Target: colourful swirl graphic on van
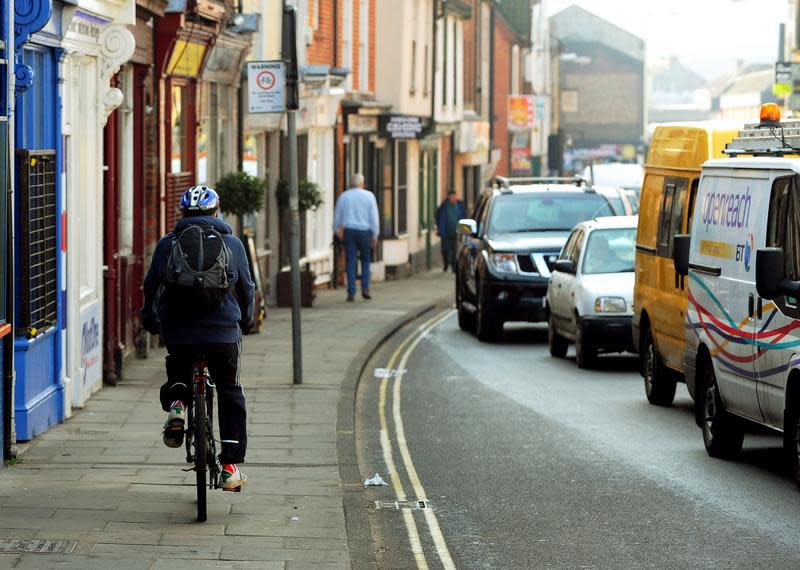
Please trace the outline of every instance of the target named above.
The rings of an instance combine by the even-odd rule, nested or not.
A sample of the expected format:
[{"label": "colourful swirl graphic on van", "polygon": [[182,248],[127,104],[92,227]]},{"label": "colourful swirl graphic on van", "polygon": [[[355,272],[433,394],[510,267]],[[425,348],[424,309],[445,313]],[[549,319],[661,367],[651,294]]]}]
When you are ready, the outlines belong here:
[{"label": "colourful swirl graphic on van", "polygon": [[[698,330],[704,331],[712,344],[711,355],[722,365],[736,373],[748,377],[756,377],[753,364],[769,350],[777,350],[794,349],[800,347],[800,339],[783,340],[791,333],[800,327],[800,321],[794,320],[787,324],[773,329],[768,328],[779,313],[774,303],[768,303],[762,307],[764,322],[756,332],[749,326],[754,318],[748,317],[737,324],[709,286],[697,275],[690,273],[690,280],[698,285],[711,302],[711,307],[705,306],[699,302],[690,288],[688,294],[688,300],[697,313],[697,322],[692,321],[691,316],[687,315],[687,328],[698,334]],[[794,364],[787,363],[772,369],[759,371],[758,376],[763,377],[781,373]],[[744,354],[737,354],[734,346],[753,346],[756,350],[749,350]],[[750,364],[749,368],[741,367],[743,365]]]}]

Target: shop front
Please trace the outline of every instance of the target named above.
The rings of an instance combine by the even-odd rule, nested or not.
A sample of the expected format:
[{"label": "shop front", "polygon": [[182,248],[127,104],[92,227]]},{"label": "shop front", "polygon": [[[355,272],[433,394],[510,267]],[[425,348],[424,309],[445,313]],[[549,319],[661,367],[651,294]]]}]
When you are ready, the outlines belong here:
[{"label": "shop front", "polygon": [[[134,37],[125,25],[134,23],[135,11],[132,2],[103,5],[103,15],[72,6],[64,9],[63,68],[63,121],[67,234],[74,243],[81,246],[67,249],[67,350],[65,382],[69,400],[66,412],[70,414],[70,407],[82,407],[91,395],[102,387],[104,372],[108,371],[112,380],[113,362],[104,367],[103,347],[105,340],[104,314],[108,309],[104,305],[105,287],[108,280],[116,278],[116,265],[107,266],[108,253],[104,248],[106,223],[114,227],[117,222],[115,210],[105,210],[106,187],[109,183],[107,168],[115,165],[105,161],[118,155],[117,138],[104,139],[104,129],[111,113],[125,101],[125,95],[114,76],[134,53],[135,45]],[[130,122],[125,131],[115,133],[126,139],[130,136]]]},{"label": "shop front", "polygon": [[488,169],[490,142],[489,134],[490,130],[489,121],[471,120],[464,119],[458,126],[456,137],[456,152],[455,165],[456,187],[461,189],[460,193],[468,212],[471,212],[476,204],[481,193],[488,183],[490,176]]},{"label": "shop front", "polygon": [[424,249],[424,240],[420,240],[419,219],[414,213],[419,210],[419,195],[420,143],[425,126],[423,117],[407,115],[380,115],[378,122],[378,135],[375,162],[378,175],[375,181],[378,194],[384,272],[386,279],[404,278],[411,274],[413,262],[412,255]]},{"label": "shop front", "polygon": [[194,10],[188,14],[178,8],[168,8],[164,17],[159,19],[156,26],[156,68],[159,75],[159,104],[160,128],[159,145],[162,151],[161,171],[163,175],[161,234],[171,231],[179,217],[178,203],[181,193],[198,182],[198,175],[207,176],[199,170],[209,163],[207,150],[198,153],[198,97],[200,93],[200,81],[209,50],[215,41],[224,17],[224,10],[215,12],[213,3],[198,2]]},{"label": "shop front", "polygon": [[128,63],[124,64],[112,82],[123,94],[123,103],[110,114],[104,130],[104,209],[106,221],[104,228],[104,309],[103,328],[105,332],[103,348],[104,381],[112,385],[122,378],[125,360],[135,353],[147,354],[147,334],[140,325],[139,310],[143,303],[141,286],[148,258],[158,238],[158,150],[157,139],[155,78],[153,68],[155,57],[154,27],[156,18],[163,16],[167,0],[137,0],[136,23],[128,27],[135,40],[135,49]]},{"label": "shop front", "polygon": [[14,135],[14,196],[13,211],[15,238],[13,245],[14,283],[13,311],[15,384],[14,389],[14,412],[17,440],[28,440],[64,419],[64,385],[62,380],[64,317],[63,311],[64,269],[62,159],[58,62],[58,48],[61,38],[61,5],[43,1],[30,3],[14,23],[15,96]]}]

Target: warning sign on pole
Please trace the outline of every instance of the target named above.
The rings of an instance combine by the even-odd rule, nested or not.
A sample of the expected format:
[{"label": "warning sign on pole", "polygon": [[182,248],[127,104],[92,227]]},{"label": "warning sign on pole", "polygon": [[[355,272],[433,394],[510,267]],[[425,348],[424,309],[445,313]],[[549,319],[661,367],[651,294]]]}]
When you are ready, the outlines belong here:
[{"label": "warning sign on pole", "polygon": [[283,61],[247,62],[249,113],[283,113],[286,109],[285,97],[286,75]]}]

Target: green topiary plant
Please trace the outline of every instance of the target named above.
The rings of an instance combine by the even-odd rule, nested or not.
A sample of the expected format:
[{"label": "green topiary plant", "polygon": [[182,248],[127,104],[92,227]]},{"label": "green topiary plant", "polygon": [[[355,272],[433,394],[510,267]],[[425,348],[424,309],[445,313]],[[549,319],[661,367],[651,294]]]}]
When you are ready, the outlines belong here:
[{"label": "green topiary plant", "polygon": [[266,184],[265,180],[251,175],[245,172],[232,172],[227,174],[217,182],[215,188],[220,196],[221,208],[223,212],[238,216],[242,216],[260,211],[263,207]]},{"label": "green topiary plant", "polygon": [[[317,184],[306,179],[301,179],[298,183],[298,205],[300,211],[315,210],[323,203],[323,200]],[[276,198],[280,207],[285,208],[289,208],[289,184],[287,179],[282,179],[278,181],[276,191]]]}]

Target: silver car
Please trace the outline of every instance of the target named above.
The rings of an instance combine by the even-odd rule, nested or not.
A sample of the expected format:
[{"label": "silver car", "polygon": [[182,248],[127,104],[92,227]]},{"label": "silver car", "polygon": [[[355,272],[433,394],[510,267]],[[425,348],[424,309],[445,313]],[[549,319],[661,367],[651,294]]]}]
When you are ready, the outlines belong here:
[{"label": "silver car", "polygon": [[571,233],[555,264],[546,295],[549,330],[548,338],[551,355],[562,358],[566,355],[569,343],[575,342],[577,365],[582,368],[590,367],[599,353],[622,352],[632,350],[631,320],[633,313],[633,303],[635,247],[638,218],[634,216],[601,217],[577,224]]}]

